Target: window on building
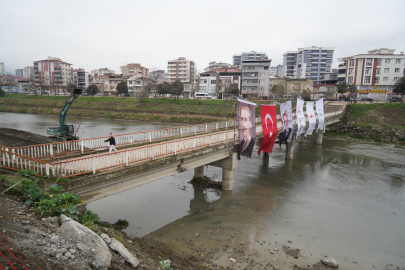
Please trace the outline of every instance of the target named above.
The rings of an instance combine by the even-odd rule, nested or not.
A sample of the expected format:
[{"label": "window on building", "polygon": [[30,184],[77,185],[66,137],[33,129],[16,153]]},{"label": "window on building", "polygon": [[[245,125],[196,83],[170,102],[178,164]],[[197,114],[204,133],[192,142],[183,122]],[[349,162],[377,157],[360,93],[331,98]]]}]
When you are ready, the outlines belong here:
[{"label": "window on building", "polygon": [[379,77],[375,77],[375,83],[379,83]]},{"label": "window on building", "polygon": [[388,77],[384,77],[383,80],[384,82],[388,82]]},{"label": "window on building", "polygon": [[381,70],[382,69],[378,68],[376,70],[376,74],[380,74]]},{"label": "window on building", "polygon": [[349,71],[348,75],[353,75],[354,69],[349,69]]},{"label": "window on building", "polygon": [[371,73],[371,68],[367,68],[366,67],[365,72],[366,75],[370,75]]},{"label": "window on building", "polygon": [[390,59],[385,59],[385,63],[388,64],[390,64]]},{"label": "window on building", "polygon": [[381,64],[381,59],[378,59],[377,62],[377,66],[380,66]]},{"label": "window on building", "polygon": [[396,59],[396,64],[400,64],[401,63],[401,59]]},{"label": "window on building", "polygon": [[129,84],[132,84],[133,82],[134,81],[129,81]]},{"label": "window on building", "polygon": [[371,64],[372,66],[372,59],[366,59],[366,65],[370,66]]},{"label": "window on building", "polygon": [[211,80],[210,84],[216,84],[216,80]]},{"label": "window on building", "polygon": [[385,68],[384,71],[385,73],[389,73],[390,68],[389,70],[389,68]]},{"label": "window on building", "polygon": [[348,83],[353,83],[353,77],[348,77]]},{"label": "window on building", "polygon": [[207,80],[205,79],[200,79],[200,83],[206,84],[207,82]]},{"label": "window on building", "polygon": [[350,60],[349,62],[349,66],[354,66],[354,60]]},{"label": "window on building", "polygon": [[395,73],[399,73],[400,72],[400,68],[395,68]]},{"label": "window on building", "polygon": [[394,77],[394,81],[397,81],[399,77]]},{"label": "window on building", "polygon": [[370,76],[366,76],[364,79],[364,83],[370,83],[370,79],[371,77]]}]

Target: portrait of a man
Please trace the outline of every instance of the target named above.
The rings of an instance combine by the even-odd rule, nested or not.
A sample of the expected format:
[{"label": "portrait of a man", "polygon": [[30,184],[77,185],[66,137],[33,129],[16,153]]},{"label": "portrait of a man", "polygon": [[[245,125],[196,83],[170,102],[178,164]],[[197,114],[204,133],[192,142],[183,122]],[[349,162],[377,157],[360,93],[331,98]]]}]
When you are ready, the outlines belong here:
[{"label": "portrait of a man", "polygon": [[255,104],[246,102],[238,99],[238,115],[239,137],[240,141],[238,155],[238,159],[241,156],[251,157],[255,142],[256,138],[255,117]]},{"label": "portrait of a man", "polygon": [[292,102],[290,101],[286,101],[288,102],[282,103],[280,105],[280,111],[283,128],[283,132],[284,133],[280,134],[279,143],[280,147],[283,142],[291,142],[293,130],[292,108]]}]

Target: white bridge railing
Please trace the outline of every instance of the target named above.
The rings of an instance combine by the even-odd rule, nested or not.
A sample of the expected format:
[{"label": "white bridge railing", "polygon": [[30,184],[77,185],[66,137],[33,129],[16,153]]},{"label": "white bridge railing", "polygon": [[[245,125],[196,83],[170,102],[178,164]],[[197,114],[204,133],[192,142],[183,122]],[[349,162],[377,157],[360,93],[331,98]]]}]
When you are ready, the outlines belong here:
[{"label": "white bridge railing", "polygon": [[[10,150],[6,147],[0,146],[1,159],[0,162],[5,168],[16,170],[21,169],[31,169],[41,176],[50,175],[68,177],[95,172],[115,167],[124,166],[135,163],[172,155],[226,142],[238,140],[238,131],[233,129],[184,138],[121,150],[116,152],[99,154],[76,158],[55,162],[44,162],[15,152],[15,148]],[[130,143],[138,133],[121,135],[120,134],[121,144]],[[95,138],[97,139],[81,140],[82,141],[90,141],[88,147],[99,148],[98,144],[105,138]],[[342,114],[343,110],[325,114],[325,122],[329,118]],[[193,130],[193,126],[188,126],[183,135],[197,133],[197,128]],[[43,153],[50,149],[40,148],[37,150],[32,150],[31,153]],[[256,134],[263,133],[261,124],[256,126]],[[280,121],[277,121],[279,131],[282,131],[282,125]],[[156,131],[142,132],[142,134],[149,133]],[[208,131],[208,123],[204,131]],[[222,122],[228,124],[234,121]],[[58,147],[63,148],[66,144]],[[174,137],[173,132],[170,136]],[[296,124],[296,118],[293,123]],[[280,116],[276,118],[279,120]]]}]

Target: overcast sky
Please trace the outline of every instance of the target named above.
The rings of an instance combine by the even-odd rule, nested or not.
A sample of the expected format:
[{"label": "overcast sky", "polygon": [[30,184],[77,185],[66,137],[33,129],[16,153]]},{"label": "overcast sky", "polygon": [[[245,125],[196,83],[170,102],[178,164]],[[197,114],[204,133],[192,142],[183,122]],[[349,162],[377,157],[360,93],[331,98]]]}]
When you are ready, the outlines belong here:
[{"label": "overcast sky", "polygon": [[83,68],[87,71],[104,67],[119,71],[119,67],[128,63],[138,63],[149,68],[155,67],[167,70],[167,60],[176,59],[181,56],[196,62],[198,70],[202,70],[212,61],[232,63],[232,55],[247,51],[266,52],[274,65],[282,64],[282,53],[302,47],[312,46],[335,47],[333,67],[338,67],[337,58],[362,53],[381,47],[396,49],[396,54],[405,51],[405,0],[364,1],[354,0],[315,1],[309,0],[282,0],[278,1],[268,0],[230,1],[212,0],[197,1],[191,0],[182,1],[176,0],[159,1],[149,0],[108,1],[72,0],[68,1],[16,0],[0,0],[1,35],[0,50],[0,62],[4,62],[6,71],[14,74],[15,69],[33,65],[33,61],[45,59],[49,56],[59,57],[63,61],[73,64],[73,68]]}]

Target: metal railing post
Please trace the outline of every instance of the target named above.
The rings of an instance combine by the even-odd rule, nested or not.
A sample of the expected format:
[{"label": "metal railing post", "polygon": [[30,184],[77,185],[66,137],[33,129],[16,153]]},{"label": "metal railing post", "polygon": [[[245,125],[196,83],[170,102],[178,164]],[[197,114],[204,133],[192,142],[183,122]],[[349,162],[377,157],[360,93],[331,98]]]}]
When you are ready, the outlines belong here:
[{"label": "metal railing post", "polygon": [[84,153],[84,141],[81,141],[81,152]]},{"label": "metal railing post", "polygon": [[93,156],[92,161],[92,166],[93,174],[95,174],[95,159]]},{"label": "metal railing post", "polygon": [[174,146],[175,156],[177,153],[177,142],[174,142]]},{"label": "metal railing post", "polygon": [[125,158],[126,166],[128,166],[128,151],[126,151],[125,154]]}]

